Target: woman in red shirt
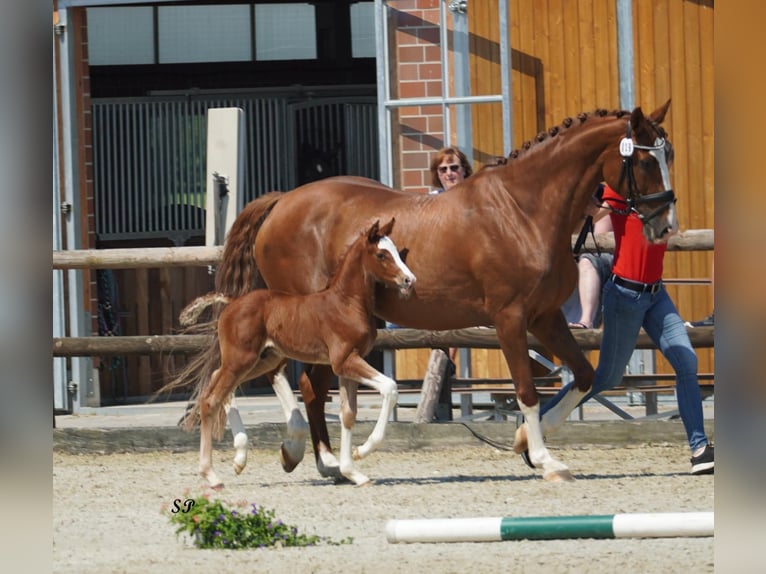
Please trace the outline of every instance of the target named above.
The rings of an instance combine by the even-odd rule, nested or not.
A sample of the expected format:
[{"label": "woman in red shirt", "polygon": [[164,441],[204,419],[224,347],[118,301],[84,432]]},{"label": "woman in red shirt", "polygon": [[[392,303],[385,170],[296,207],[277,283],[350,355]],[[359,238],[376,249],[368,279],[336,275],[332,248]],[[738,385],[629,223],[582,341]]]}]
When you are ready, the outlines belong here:
[{"label": "woman in red shirt", "polygon": [[[705,434],[701,395],[697,375],[697,355],[691,344],[685,325],[661,280],[667,243],[649,243],[643,233],[643,224],[635,212],[625,212],[625,201],[613,190],[605,185],[601,206],[594,218],[598,219],[608,213],[611,218],[615,241],[614,262],[611,276],[604,286],[602,307],[603,329],[599,360],[591,390],[580,399],[581,404],[600,392],[616,387],[622,380],[625,369],[634,350],[639,331],[642,327],[672,366],[676,374],[676,393],[680,416],[683,422],[692,454],[692,474],[710,474],[714,472],[714,451]],[[569,413],[562,413],[563,406],[543,419],[543,431],[549,432],[557,427]],[[580,394],[571,382],[541,408],[541,416],[553,409],[569,391]]]}]

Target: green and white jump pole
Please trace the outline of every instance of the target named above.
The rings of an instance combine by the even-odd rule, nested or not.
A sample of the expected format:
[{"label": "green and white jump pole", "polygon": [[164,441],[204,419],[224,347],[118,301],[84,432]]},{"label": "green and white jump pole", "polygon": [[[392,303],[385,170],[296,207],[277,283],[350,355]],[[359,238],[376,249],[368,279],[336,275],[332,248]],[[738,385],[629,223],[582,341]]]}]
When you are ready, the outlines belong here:
[{"label": "green and white jump pole", "polygon": [[690,512],[686,513],[646,513],[580,516],[459,518],[445,519],[389,520],[386,525],[386,533],[389,543],[442,542],[486,542],[490,541],[592,538],[599,539],[622,538],[705,537],[714,536],[714,512]]}]

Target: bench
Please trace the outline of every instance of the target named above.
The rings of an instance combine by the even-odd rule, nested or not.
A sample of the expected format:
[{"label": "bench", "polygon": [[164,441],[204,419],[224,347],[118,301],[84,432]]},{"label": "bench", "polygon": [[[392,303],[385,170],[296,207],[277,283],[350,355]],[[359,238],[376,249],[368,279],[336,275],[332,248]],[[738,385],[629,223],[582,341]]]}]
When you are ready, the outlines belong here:
[{"label": "bench", "polygon": [[[506,420],[509,416],[520,417],[520,410],[511,379],[463,378],[454,378],[450,380],[449,389],[444,391],[449,395],[449,404],[441,404],[441,413],[448,411],[460,406],[460,420],[477,420],[481,419]],[[662,412],[658,412],[658,396],[662,394],[673,394],[675,390],[675,374],[626,374],[621,385],[591,398],[626,421],[637,419],[613,402],[608,397],[622,396],[630,392],[642,393],[644,398],[645,418],[671,418],[678,415],[678,409]],[[543,403],[557,394],[562,385],[562,375],[555,375],[535,377],[536,388]],[[397,380],[399,396],[420,396],[422,389],[422,380],[416,379]],[[698,377],[703,401],[714,395],[714,373],[699,373]],[[416,407],[419,402],[415,401],[399,402],[394,411],[393,420],[398,420],[396,409]],[[358,394],[364,396],[378,395],[377,391],[359,387]],[[583,406],[576,408],[578,420],[584,420]],[[334,388],[330,393],[330,400],[334,400],[340,392]],[[488,396],[490,400],[476,401],[477,395]],[[437,416],[437,420],[451,420],[447,416]],[[459,398],[459,403],[454,402],[455,397]]]}]

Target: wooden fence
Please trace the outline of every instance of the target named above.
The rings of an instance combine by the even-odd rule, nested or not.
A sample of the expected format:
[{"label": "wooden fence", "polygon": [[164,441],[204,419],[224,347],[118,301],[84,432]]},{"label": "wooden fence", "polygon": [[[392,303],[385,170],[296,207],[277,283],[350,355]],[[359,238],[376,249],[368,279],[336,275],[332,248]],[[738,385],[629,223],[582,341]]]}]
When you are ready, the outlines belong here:
[{"label": "wooden fence", "polygon": [[[53,252],[53,269],[129,269],[206,267],[218,263],[222,255],[223,247],[197,247],[79,250]],[[73,338],[63,337],[53,339],[52,354],[56,357],[133,357],[182,358],[200,350],[205,343],[204,336],[158,334],[105,337],[98,336]],[[425,331],[408,329],[380,330],[375,345],[375,350],[395,350],[401,353],[416,353],[428,355],[428,349],[452,347],[469,348],[474,353],[494,353],[500,355],[495,330],[490,328],[472,328],[447,331]],[[669,244],[669,251],[711,251],[714,245],[713,229],[688,230],[672,238]],[[574,330],[573,334],[584,351],[598,350],[600,343],[600,330]],[[713,349],[713,329],[695,329],[689,331],[694,347]],[[595,236],[600,251],[613,251],[614,243],[612,233]],[[653,349],[654,345],[642,331],[637,344],[638,349]],[[544,354],[545,350],[530,334],[528,341],[530,348]],[[596,244],[589,236],[583,251],[596,251]],[[409,373],[400,372],[397,364],[397,377],[412,378]],[[415,368],[409,370],[421,374],[424,370]],[[699,278],[680,281],[699,282]]]}]

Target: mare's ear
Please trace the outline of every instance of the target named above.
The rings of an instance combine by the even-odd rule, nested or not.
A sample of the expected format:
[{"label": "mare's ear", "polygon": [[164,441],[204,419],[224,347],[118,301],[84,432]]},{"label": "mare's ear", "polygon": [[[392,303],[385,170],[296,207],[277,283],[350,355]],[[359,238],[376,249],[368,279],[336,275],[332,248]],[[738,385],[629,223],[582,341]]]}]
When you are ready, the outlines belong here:
[{"label": "mare's ear", "polygon": [[643,112],[641,107],[637,107],[632,111],[630,119],[631,131],[635,134],[642,126],[645,119]]},{"label": "mare's ear", "polygon": [[668,99],[668,101],[662,106],[658,108],[653,112],[649,115],[649,119],[654,122],[658,124],[662,123],[669,108],[672,99]]},{"label": "mare's ear", "polygon": [[391,217],[393,218],[385,225],[381,228],[380,233],[381,236],[389,236],[391,233],[393,226],[395,222],[395,218]]},{"label": "mare's ear", "polygon": [[367,234],[369,243],[377,243],[382,235],[379,232],[379,220],[376,220],[371,227]]},{"label": "mare's ear", "polygon": [[409,248],[405,247],[399,251],[399,255],[402,261],[402,262],[406,263],[406,259],[409,253]]}]

